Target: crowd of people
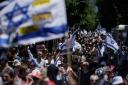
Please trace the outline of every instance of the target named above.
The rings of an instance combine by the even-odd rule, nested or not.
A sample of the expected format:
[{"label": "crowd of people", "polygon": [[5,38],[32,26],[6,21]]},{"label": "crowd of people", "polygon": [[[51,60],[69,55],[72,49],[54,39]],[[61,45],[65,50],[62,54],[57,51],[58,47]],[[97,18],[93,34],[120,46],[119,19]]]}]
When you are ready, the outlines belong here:
[{"label": "crowd of people", "polygon": [[[41,43],[23,46],[11,47],[7,49],[2,49],[0,55],[0,85],[128,85],[128,47],[125,45],[118,48],[124,48],[121,50],[119,49],[116,53],[111,49],[110,48],[106,48],[103,54],[98,50],[101,49],[104,44],[106,37],[105,33],[93,32],[79,31],[75,33],[76,36],[74,40],[74,34],[69,32],[68,36],[65,37],[60,39],[59,40],[55,45],[54,43],[54,50],[53,48],[51,53],[44,43]],[[70,47],[66,46],[68,47],[66,48],[71,48],[70,52],[71,62],[70,60],[71,65],[70,66],[69,61],[65,52],[63,55],[63,48],[65,43],[68,43]]]}]

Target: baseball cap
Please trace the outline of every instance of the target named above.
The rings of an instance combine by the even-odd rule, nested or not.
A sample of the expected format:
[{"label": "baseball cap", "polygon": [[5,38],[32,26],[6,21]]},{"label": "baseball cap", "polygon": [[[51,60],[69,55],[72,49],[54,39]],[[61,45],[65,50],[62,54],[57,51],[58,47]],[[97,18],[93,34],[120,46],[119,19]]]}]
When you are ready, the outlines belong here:
[{"label": "baseball cap", "polygon": [[37,77],[35,78],[41,79],[42,75],[41,77],[41,73],[39,69],[34,69],[29,75],[33,77]]}]

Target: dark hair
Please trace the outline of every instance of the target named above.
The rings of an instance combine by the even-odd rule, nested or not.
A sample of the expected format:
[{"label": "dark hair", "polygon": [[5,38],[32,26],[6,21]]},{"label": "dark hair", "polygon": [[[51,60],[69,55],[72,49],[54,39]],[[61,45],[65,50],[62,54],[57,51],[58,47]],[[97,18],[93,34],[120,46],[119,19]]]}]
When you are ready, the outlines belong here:
[{"label": "dark hair", "polygon": [[27,71],[26,73],[27,70],[27,66],[23,65],[24,66],[20,66],[19,72],[18,76],[23,80],[26,80]]},{"label": "dark hair", "polygon": [[126,85],[124,84],[116,84],[119,85]]},{"label": "dark hair", "polygon": [[56,84],[57,80],[56,78],[58,71],[58,69],[55,65],[51,64],[48,68],[47,75],[51,81],[55,82]]}]

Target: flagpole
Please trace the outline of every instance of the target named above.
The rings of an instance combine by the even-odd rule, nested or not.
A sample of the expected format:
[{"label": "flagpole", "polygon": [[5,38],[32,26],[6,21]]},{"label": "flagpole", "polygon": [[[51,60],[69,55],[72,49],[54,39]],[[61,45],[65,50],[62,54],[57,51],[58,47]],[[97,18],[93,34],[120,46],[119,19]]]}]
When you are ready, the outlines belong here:
[{"label": "flagpole", "polygon": [[[67,55],[68,65],[71,66],[72,64],[71,54],[70,49],[71,41],[68,40],[68,38],[66,38],[67,44],[66,42],[67,46]],[[75,30],[71,37],[71,39],[80,28],[79,26],[79,28]],[[74,28],[74,27],[73,26],[73,28]],[[68,32],[69,32],[69,31],[68,30]],[[68,34],[68,36],[69,36],[69,35]]]},{"label": "flagpole", "polygon": [[[70,61],[72,61],[71,57],[70,46],[70,42],[67,36],[69,36],[69,34],[65,37],[67,37],[66,40],[67,44],[66,42],[67,46],[67,61],[69,66],[73,65],[72,64],[72,62]],[[71,28],[74,29],[76,27],[74,26]],[[68,29],[68,34],[69,32],[69,27]]]},{"label": "flagpole", "polygon": [[67,44],[66,42],[67,46],[67,60],[68,66],[69,66],[73,65],[71,63],[71,58],[70,47],[70,43],[68,39],[69,33],[69,27],[68,29],[68,35],[66,36],[66,40]]},{"label": "flagpole", "polygon": [[70,44],[67,38],[67,48],[68,46],[67,51],[67,55],[68,65],[71,66],[72,65],[71,60],[71,55],[70,48]]}]

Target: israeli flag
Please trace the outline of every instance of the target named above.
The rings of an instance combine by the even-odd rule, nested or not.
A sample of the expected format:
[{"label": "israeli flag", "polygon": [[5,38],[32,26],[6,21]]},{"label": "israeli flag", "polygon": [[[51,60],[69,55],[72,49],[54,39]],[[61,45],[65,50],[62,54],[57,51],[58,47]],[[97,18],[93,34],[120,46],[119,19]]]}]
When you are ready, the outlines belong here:
[{"label": "israeli flag", "polygon": [[75,41],[75,37],[77,36],[73,35],[75,36],[70,36],[72,37],[67,40],[65,40],[65,42],[60,44],[60,47],[59,45],[61,55],[67,54],[69,50],[70,54],[73,50],[74,43]]},{"label": "israeli flag", "polygon": [[15,32],[16,36],[14,40],[16,40],[14,41],[19,43],[17,44],[24,44],[22,45],[35,43],[37,42],[49,40],[62,37],[62,35],[63,37],[66,31],[67,33],[67,22],[65,6],[64,0],[16,0],[14,1],[6,7],[4,8],[0,14],[1,20],[1,24],[3,27],[5,29],[10,32],[16,30]]},{"label": "israeli flag", "polygon": [[105,28],[102,28],[101,24],[99,23],[95,31],[100,34],[106,35],[107,33]]},{"label": "israeli flag", "polygon": [[1,23],[0,23],[2,27],[2,29],[7,30],[9,32],[11,32],[18,28],[20,27],[18,26],[20,26],[27,22],[30,18],[30,14],[28,8],[29,10],[30,4],[35,0],[16,0],[12,1],[7,1],[11,3],[9,4],[1,10],[0,15],[0,19]]},{"label": "israeli flag", "polygon": [[0,47],[4,47],[5,48],[9,47],[9,38],[8,34],[4,33],[0,33]]},{"label": "israeli flag", "polygon": [[0,10],[1,10],[9,4],[10,4],[10,0],[7,0],[0,3]]},{"label": "israeli flag", "polygon": [[119,48],[118,44],[116,42],[113,38],[111,34],[108,33],[106,37],[106,46],[114,50],[114,52],[118,52],[117,51]]},{"label": "israeli flag", "polygon": [[32,2],[32,7],[30,8],[32,16],[31,21],[32,19],[32,23],[27,23],[29,24],[25,23],[24,25],[28,25],[27,26],[27,28],[25,28],[26,26],[23,26],[18,29],[17,38],[19,44],[26,44],[35,43],[37,42],[49,40],[62,37],[63,36],[64,36],[68,29],[67,28],[67,22],[65,6],[64,0],[46,0],[46,2],[41,2],[43,1],[41,0],[38,1],[42,1],[40,2],[37,1],[39,0]]},{"label": "israeli flag", "polygon": [[[63,55],[67,54],[68,50],[68,48],[67,44],[64,43],[61,45],[60,54]],[[72,48],[69,47],[69,52],[72,52]]]},{"label": "israeli flag", "polygon": [[76,33],[77,33],[79,29],[77,29],[71,36],[68,40],[63,43],[61,43],[60,48],[61,54],[67,54],[68,52],[67,53],[68,49],[70,53],[74,52],[78,49],[82,50],[81,49],[81,45],[76,41]]}]

